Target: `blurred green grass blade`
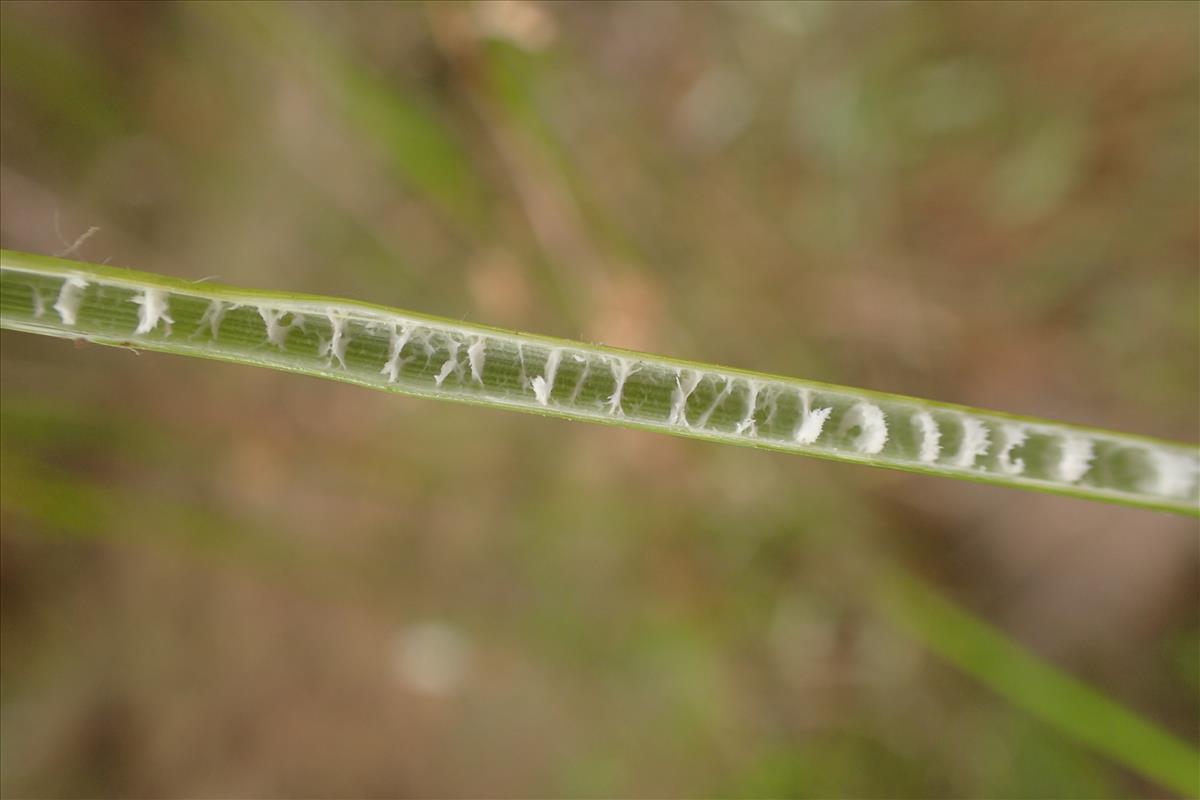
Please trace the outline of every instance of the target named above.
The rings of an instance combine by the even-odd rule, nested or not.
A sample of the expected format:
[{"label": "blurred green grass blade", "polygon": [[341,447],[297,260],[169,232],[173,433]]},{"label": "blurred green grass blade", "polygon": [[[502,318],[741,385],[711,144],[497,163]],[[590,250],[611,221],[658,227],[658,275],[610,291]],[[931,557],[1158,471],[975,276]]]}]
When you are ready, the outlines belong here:
[{"label": "blurred green grass blade", "polygon": [[921,578],[896,569],[887,576],[881,611],[931,650],[1017,706],[1052,725],[1065,734],[1171,790],[1190,797],[1200,796],[1200,752],[1112,701],[1094,689],[1036,657],[981,620],[954,604]]},{"label": "blurred green grass blade", "polygon": [[350,63],[342,64],[335,84],[339,87],[340,108],[364,135],[374,138],[390,160],[395,173],[469,229],[480,229],[483,205],[480,199],[483,193],[464,150],[447,128],[426,105],[414,96],[405,95],[390,87],[365,67]]},{"label": "blurred green grass blade", "polygon": [[[427,97],[380,74],[359,54],[347,48],[335,35],[318,29],[298,7],[280,3],[216,4],[203,4],[201,12],[224,20],[227,24],[252,34],[254,48],[268,48],[302,63],[308,75],[357,137],[374,148],[394,175],[414,193],[466,231],[477,232],[486,227],[486,189],[475,169],[466,147],[454,127]],[[408,23],[421,25],[422,15],[413,11]]]},{"label": "blurred green grass blade", "polygon": [[133,271],[0,250],[0,325],[6,328],[97,343],[211,358],[306,374],[399,393],[655,431],[694,438],[1200,515],[1200,451],[1196,447],[894,395],[713,366],[468,324],[346,300],[199,284]]}]

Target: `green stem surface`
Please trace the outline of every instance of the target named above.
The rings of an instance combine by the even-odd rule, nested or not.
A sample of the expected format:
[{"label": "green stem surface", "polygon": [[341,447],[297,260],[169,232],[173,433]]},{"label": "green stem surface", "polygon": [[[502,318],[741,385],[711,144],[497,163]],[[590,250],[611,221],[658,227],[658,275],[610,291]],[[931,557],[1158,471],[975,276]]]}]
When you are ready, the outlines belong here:
[{"label": "green stem surface", "polygon": [[1200,449],[1192,446],[905,397],[695,363],[468,324],[339,299],[241,289],[4,250],[0,252],[0,327],[97,343],[218,359],[313,375],[411,395],[499,407],[743,445],[1200,515]]}]

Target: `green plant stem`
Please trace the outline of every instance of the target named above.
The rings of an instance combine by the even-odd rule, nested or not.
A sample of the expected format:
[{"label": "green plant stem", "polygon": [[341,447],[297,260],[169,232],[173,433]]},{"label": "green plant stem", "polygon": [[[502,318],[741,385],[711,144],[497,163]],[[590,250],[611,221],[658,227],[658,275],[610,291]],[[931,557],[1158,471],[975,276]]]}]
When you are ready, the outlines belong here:
[{"label": "green plant stem", "polygon": [[109,345],[205,357],[313,375],[401,393],[658,431],[677,435],[1200,515],[1200,449],[1192,446],[905,397],[695,363],[468,324],[339,299],[247,290],[4,250],[0,252],[0,327]]}]

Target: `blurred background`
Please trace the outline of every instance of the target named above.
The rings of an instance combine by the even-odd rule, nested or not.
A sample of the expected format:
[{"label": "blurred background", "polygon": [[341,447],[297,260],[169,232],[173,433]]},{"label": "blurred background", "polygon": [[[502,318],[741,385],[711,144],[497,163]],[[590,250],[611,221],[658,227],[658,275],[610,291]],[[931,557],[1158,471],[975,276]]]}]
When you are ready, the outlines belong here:
[{"label": "blurred background", "polygon": [[[410,398],[250,368],[3,334],[0,433],[0,788],[5,796],[867,796],[1112,797],[1164,795],[1163,788],[1024,711],[1021,686],[996,694],[974,676],[1004,664],[949,665],[935,654],[987,626],[1193,746],[1200,737],[1200,542],[1195,519]],[[5,247],[250,286],[346,296],[476,322],[1194,442],[1200,435],[1200,4],[490,3],[385,4],[4,2],[0,9],[0,236]],[[898,604],[880,587],[895,574],[937,590],[969,615],[957,627]]]}]

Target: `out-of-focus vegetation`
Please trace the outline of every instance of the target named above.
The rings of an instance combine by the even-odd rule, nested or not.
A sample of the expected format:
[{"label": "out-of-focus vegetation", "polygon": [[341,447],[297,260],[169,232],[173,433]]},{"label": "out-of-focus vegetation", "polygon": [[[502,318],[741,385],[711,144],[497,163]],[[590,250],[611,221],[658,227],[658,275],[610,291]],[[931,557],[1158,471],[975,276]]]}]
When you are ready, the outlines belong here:
[{"label": "out-of-focus vegetation", "polygon": [[[0,789],[7,795],[346,795],[1141,796],[1164,791],[1135,770],[1147,730],[1104,704],[1122,705],[1194,746],[1200,726],[1200,541],[1194,520],[395,397],[255,370],[4,335],[0,434]],[[1193,4],[496,4],[0,4],[0,236],[14,250],[61,252],[93,225],[81,254],[183,276],[358,297],[441,315],[1192,441],[1200,434],[1199,7]],[[1080,716],[1112,722],[1099,744],[1061,722]],[[936,585],[971,615],[930,594],[888,591],[898,573],[906,586]],[[1098,691],[1030,667],[1018,645]]]}]

